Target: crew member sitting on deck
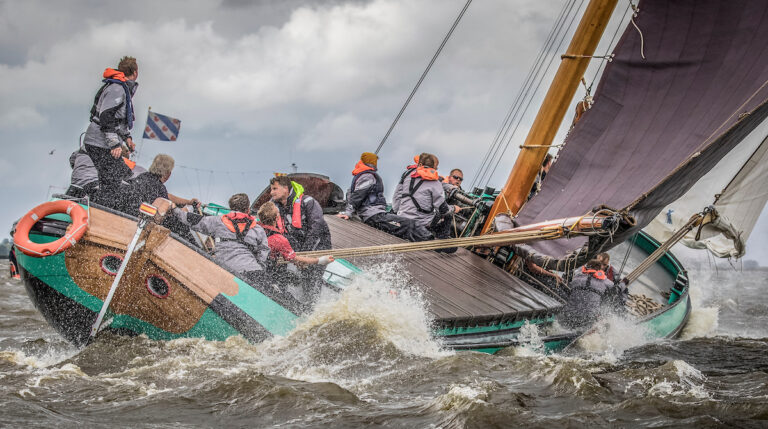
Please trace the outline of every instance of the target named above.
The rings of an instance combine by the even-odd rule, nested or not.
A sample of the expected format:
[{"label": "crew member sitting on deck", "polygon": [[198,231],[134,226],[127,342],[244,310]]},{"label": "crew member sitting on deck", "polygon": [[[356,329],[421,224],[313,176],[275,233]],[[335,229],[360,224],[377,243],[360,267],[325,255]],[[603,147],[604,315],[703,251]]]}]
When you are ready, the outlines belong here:
[{"label": "crew member sitting on deck", "polygon": [[265,231],[267,238],[270,251],[269,257],[269,261],[273,262],[277,261],[278,257],[282,257],[285,261],[295,263],[298,265],[326,265],[334,260],[333,256],[310,257],[296,255],[288,240],[284,235],[285,230],[278,227],[279,211],[273,202],[268,201],[259,208],[257,215],[259,220],[258,223]]},{"label": "crew member sitting on deck", "polygon": [[617,307],[617,300],[623,305],[622,299],[626,294],[626,287],[621,284],[616,285],[607,278],[602,268],[602,263],[596,259],[592,259],[584,266],[576,271],[570,283],[570,295],[565,305],[557,318],[564,327],[572,329],[585,329],[595,322],[605,313]]},{"label": "crew member sitting on deck", "polygon": [[183,223],[190,226],[192,230],[214,237],[216,244],[215,260],[220,264],[233,272],[242,279],[250,283],[262,281],[269,252],[268,241],[264,229],[258,224],[253,216],[247,214],[250,204],[248,196],[242,192],[229,198],[229,206],[232,212],[222,216],[205,216],[179,209],[173,211]]},{"label": "crew member sitting on deck", "polygon": [[[418,241],[429,240],[435,238],[441,239],[449,237],[450,223],[443,218],[450,215],[450,211],[457,212],[460,208],[456,206],[451,207],[446,203],[443,187],[438,180],[436,156],[425,153],[420,156],[418,167],[404,179],[400,194],[400,205],[397,215],[410,219],[415,222],[413,236]],[[456,248],[441,250],[447,253],[455,252]]]},{"label": "crew member sitting on deck", "polygon": [[90,123],[85,133],[83,144],[98,172],[99,188],[95,198],[97,203],[116,209],[120,203],[118,195],[121,181],[131,175],[130,169],[121,159],[121,144],[123,143],[131,150],[136,149],[129,132],[133,128],[134,117],[132,99],[137,87],[138,66],[134,57],[123,57],[116,70],[108,68],[103,72],[104,84],[96,94],[90,114]]},{"label": "crew member sitting on deck", "polygon": [[270,194],[280,213],[278,228],[285,228],[287,238],[295,251],[307,251],[331,249],[330,231],[323,217],[323,211],[321,205],[312,197],[304,194],[304,188],[299,184],[292,181],[286,176],[277,176],[270,179]]},{"label": "crew member sitting on deck", "polygon": [[400,203],[402,186],[404,181],[407,176],[414,172],[417,168],[419,163],[419,159],[421,155],[417,155],[413,157],[414,163],[407,166],[405,171],[402,173],[398,183],[395,188],[393,195],[391,208],[393,213],[397,213],[399,209]]},{"label": "crew member sitting on deck", "polygon": [[464,179],[462,170],[456,168],[451,170],[450,174],[444,178],[443,182],[443,186],[446,190],[446,194],[452,190],[452,188],[457,188],[462,191],[461,185]]},{"label": "crew member sitting on deck", "polygon": [[413,221],[395,214],[387,212],[386,201],[383,193],[384,187],[382,179],[377,173],[377,155],[365,151],[352,172],[353,178],[351,185],[347,193],[347,203],[345,212],[336,215],[346,220],[356,213],[364,222],[373,227],[402,238],[413,241]]},{"label": "crew member sitting on deck", "polygon": [[[154,159],[148,171],[131,179],[122,187],[120,209],[125,212],[134,216],[139,216],[139,208],[142,202],[152,204],[156,198],[167,198],[177,206],[195,205],[199,202],[196,198],[186,199],[168,193],[165,183],[169,180],[175,163],[171,156],[164,154],[158,154]],[[178,234],[191,243],[196,243],[187,226],[179,221],[173,214],[168,214],[163,221],[163,225]]]},{"label": "crew member sitting on deck", "polygon": [[77,198],[82,198],[87,196],[93,198],[98,190],[99,186],[98,176],[98,172],[85,148],[82,147],[72,153],[69,160],[72,169],[70,185],[66,192],[66,195]]}]

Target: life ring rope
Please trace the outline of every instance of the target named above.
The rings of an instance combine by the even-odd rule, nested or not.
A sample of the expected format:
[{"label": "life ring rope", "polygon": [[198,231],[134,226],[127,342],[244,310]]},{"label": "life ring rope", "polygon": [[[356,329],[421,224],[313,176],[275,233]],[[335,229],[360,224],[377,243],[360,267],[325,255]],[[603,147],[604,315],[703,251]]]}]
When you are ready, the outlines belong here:
[{"label": "life ring rope", "polygon": [[[73,246],[85,233],[90,223],[90,213],[77,203],[66,200],[58,200],[44,203],[34,208],[21,219],[17,225],[14,235],[14,245],[28,256],[41,257],[55,255]],[[34,243],[29,238],[30,230],[38,220],[52,214],[68,214],[72,219],[72,229],[62,237],[52,243]],[[57,245],[52,251],[51,247]]]}]

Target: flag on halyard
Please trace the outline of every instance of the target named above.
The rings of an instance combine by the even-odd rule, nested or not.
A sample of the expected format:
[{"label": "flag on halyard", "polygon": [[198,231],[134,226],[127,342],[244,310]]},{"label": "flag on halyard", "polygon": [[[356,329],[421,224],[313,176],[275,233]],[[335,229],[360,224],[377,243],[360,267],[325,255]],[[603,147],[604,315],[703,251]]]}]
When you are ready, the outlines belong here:
[{"label": "flag on halyard", "polygon": [[164,141],[173,141],[177,140],[180,128],[180,120],[156,113],[152,111],[149,111],[143,136],[144,139],[152,139]]}]

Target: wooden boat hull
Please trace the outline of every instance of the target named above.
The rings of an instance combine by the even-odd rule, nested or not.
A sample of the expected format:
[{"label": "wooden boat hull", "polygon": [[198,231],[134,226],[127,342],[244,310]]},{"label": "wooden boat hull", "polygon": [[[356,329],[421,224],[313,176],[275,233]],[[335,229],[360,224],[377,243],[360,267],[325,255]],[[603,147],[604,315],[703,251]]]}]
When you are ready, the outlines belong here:
[{"label": "wooden boat hull", "polygon": [[[240,334],[252,342],[259,342],[274,335],[284,335],[294,328],[301,310],[296,302],[270,285],[250,285],[217,264],[207,255],[185,244],[160,227],[154,227],[143,237],[142,246],[131,259],[110,308],[105,329],[124,335],[147,335],[150,339],[165,340],[187,337],[221,340]],[[425,294],[435,327],[435,335],[447,348],[493,353],[505,347],[519,345],[528,340],[520,331],[525,325],[536,325],[541,333],[550,331],[560,305],[555,301],[543,301],[536,291],[484,260],[466,252],[453,255],[414,254],[404,262],[406,269],[417,270],[421,267],[430,274],[415,281],[424,283],[440,273],[451,276],[476,270],[477,285],[453,285],[472,293],[463,295],[454,290],[430,285]],[[91,225],[87,234],[78,244],[60,254],[39,258],[16,252],[20,273],[30,298],[49,323],[68,341],[80,345],[88,343],[91,326],[115,277],[101,263],[109,255],[122,258],[136,226],[136,221],[124,215],[91,207]],[[670,253],[657,263],[677,282],[669,288],[675,291],[663,309],[638,321],[654,338],[674,337],[682,330],[690,311],[687,280],[681,265]],[[342,289],[352,274],[362,271],[350,262],[340,260],[327,267],[325,281],[332,286]],[[335,238],[342,241],[345,235],[339,228],[353,227],[366,229],[360,236],[367,240],[396,239],[363,224],[339,221],[333,217],[327,217]],[[540,343],[548,351],[558,351],[574,342],[582,332],[569,332],[543,336]],[[168,293],[163,296],[150,288],[147,282],[150,277],[162,278],[167,284]],[[644,235],[634,244],[648,254],[659,244]],[[58,235],[39,231],[32,240],[53,241]],[[474,314],[457,315],[463,305],[477,309]],[[493,314],[492,310],[506,304],[518,307]],[[489,310],[481,308],[481,304],[488,304]]]},{"label": "wooden boat hull", "polygon": [[[214,340],[222,340],[234,335],[242,335],[251,341],[258,342],[275,335],[284,335],[295,326],[302,306],[289,294],[275,289],[269,284],[250,285],[214,262],[211,258],[172,236],[167,229],[152,224],[141,239],[116,290],[105,326],[111,330],[130,335],[144,334],[151,338],[164,340],[185,337],[198,337]],[[115,257],[119,265],[137,225],[135,219],[104,209],[90,207],[90,224],[88,233],[74,246],[61,253],[45,257],[34,257],[15,252],[21,275],[30,298],[52,326],[71,342],[80,345],[87,343],[91,327],[115,277],[116,268],[111,271],[105,261]],[[53,224],[48,230],[29,234],[32,240],[38,242],[53,241],[61,235]],[[66,224],[68,217],[58,214],[59,222]]]}]

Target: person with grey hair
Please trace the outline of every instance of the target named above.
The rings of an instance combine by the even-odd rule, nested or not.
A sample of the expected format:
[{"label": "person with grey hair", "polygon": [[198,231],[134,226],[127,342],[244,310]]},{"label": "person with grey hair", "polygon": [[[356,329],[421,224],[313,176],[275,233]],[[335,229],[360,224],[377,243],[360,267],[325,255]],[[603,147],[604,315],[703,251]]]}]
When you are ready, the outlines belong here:
[{"label": "person with grey hair", "polygon": [[169,179],[172,173],[175,163],[174,159],[170,156],[166,154],[158,154],[147,171],[138,175],[134,178],[127,181],[128,185],[124,188],[122,193],[125,197],[121,205],[123,210],[127,213],[138,216],[138,209],[142,202],[151,203],[158,198],[163,198],[168,199],[177,206],[195,205],[199,202],[196,198],[188,199],[176,196],[167,192],[165,184]]}]

